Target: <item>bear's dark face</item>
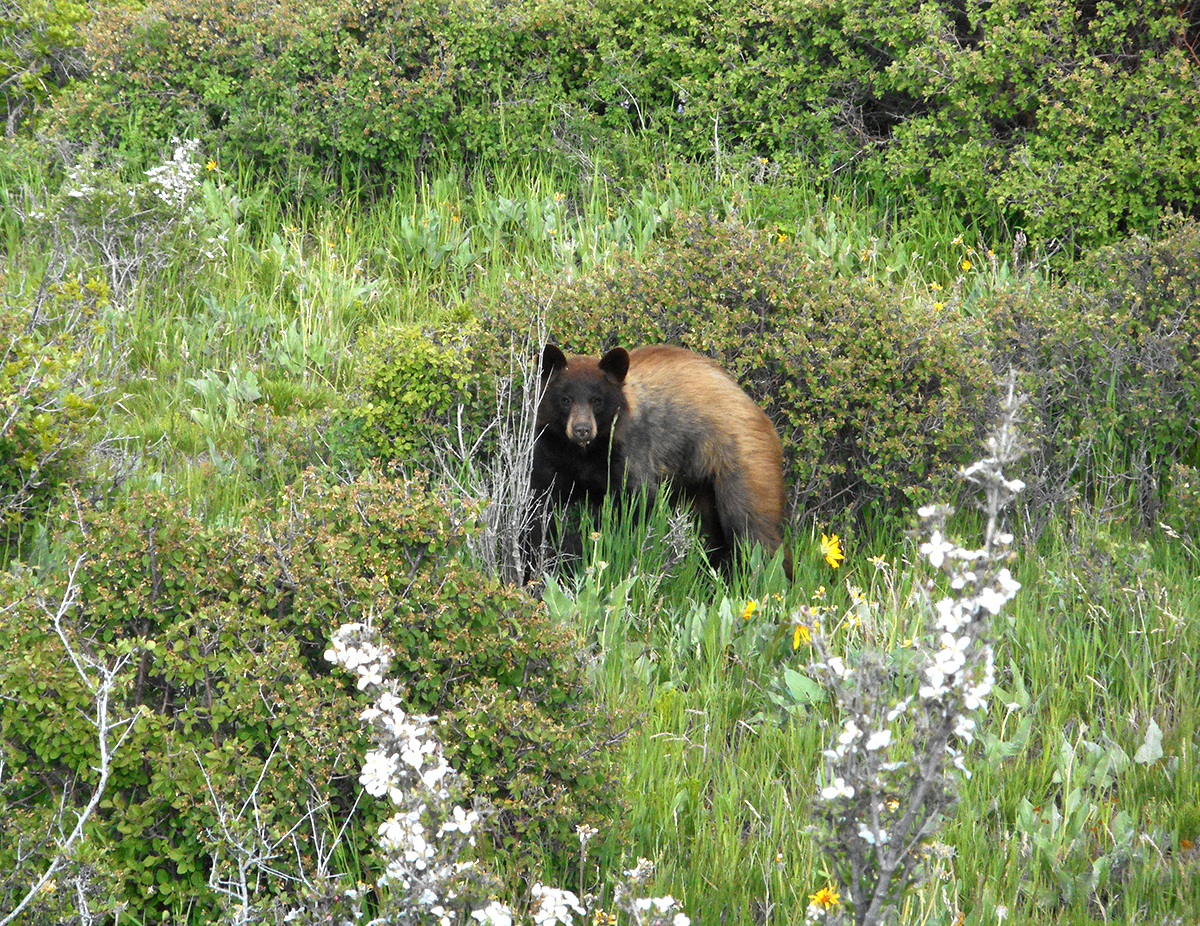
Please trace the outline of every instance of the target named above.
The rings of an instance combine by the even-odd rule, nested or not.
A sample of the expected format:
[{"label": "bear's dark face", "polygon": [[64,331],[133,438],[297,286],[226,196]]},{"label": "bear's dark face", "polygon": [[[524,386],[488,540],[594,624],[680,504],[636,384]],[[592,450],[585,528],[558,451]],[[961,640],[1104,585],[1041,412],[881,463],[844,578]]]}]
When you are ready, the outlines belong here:
[{"label": "bear's dark face", "polygon": [[541,372],[543,393],[538,407],[537,426],[539,434],[568,441],[584,452],[598,441],[606,446],[615,419],[627,407],[622,385],[629,365],[629,353],[620,347],[610,351],[598,361],[589,357],[573,355],[568,358],[558,347],[547,345],[542,355]]}]

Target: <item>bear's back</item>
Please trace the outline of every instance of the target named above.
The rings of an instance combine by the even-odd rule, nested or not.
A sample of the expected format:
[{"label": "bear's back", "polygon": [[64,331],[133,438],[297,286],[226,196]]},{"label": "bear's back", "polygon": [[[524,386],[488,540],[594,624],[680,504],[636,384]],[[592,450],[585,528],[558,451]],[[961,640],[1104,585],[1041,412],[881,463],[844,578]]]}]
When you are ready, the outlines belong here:
[{"label": "bear's back", "polygon": [[762,410],[720,366],[707,357],[671,345],[652,345],[632,349],[624,386],[628,409],[624,421],[618,421],[616,436],[621,443],[633,482],[656,481],[666,473],[690,479],[709,479],[751,459],[782,461],[782,451],[774,426]]}]

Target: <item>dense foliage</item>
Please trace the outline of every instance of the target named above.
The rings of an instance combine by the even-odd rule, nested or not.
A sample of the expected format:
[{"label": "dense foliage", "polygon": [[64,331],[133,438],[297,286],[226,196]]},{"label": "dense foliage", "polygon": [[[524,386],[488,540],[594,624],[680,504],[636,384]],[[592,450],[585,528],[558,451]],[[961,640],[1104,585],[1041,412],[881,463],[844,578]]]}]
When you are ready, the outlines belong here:
[{"label": "dense foliage", "polygon": [[90,17],[89,5],[71,0],[3,0],[0,4],[0,117],[4,122],[5,133],[9,135],[30,121],[38,108],[47,104],[56,92],[72,78],[87,76],[88,70],[82,50],[84,40],[81,27]]},{"label": "dense foliage", "polygon": [[11,301],[0,305],[0,567],[27,550],[31,530],[48,511],[62,485],[81,474],[80,460],[85,452],[85,427],[97,410],[97,396],[105,389],[99,381],[104,364],[97,351],[98,333],[97,316],[108,301],[108,288],[100,281],[54,283],[46,279],[36,292],[15,294]]},{"label": "dense foliage", "polygon": [[1091,496],[1131,493],[1130,500],[1148,529],[1157,523],[1160,507],[1171,491],[1173,466],[1195,467],[1200,460],[1200,423],[1195,412],[1200,405],[1200,228],[1194,222],[1170,222],[1156,239],[1138,236],[1094,253],[1075,269],[1075,280],[1050,293],[1008,293],[994,299],[988,310],[996,367],[1010,366],[1022,372],[1032,399],[1037,452],[1033,458],[1035,491],[1043,504],[1060,502],[1080,487]]},{"label": "dense foliage", "polygon": [[[0,710],[5,767],[18,770],[0,789],[0,869],[13,875],[0,884],[5,902],[26,888],[29,861],[54,849],[27,834],[49,833],[61,798],[81,808],[96,785],[97,741],[89,693],[63,647],[64,638],[86,656],[111,666],[126,653],[109,719],[131,718],[132,728],[118,753],[106,796],[91,823],[83,864],[91,867],[87,885],[145,910],[169,911],[218,901],[211,887],[235,884],[250,844],[271,848],[254,874],[284,896],[368,851],[370,827],[341,828],[357,801],[363,735],[346,683],[322,658],[331,625],[374,621],[396,653],[394,665],[414,710],[439,714],[453,741],[452,759],[496,812],[494,834],[500,849],[521,841],[529,861],[570,839],[574,825],[610,808],[601,756],[583,757],[605,728],[583,694],[571,633],[552,623],[536,602],[469,569],[456,556],[470,513],[449,508],[420,483],[369,479],[332,487],[311,474],[288,491],[275,511],[258,504],[236,525],[207,527],[165,494],[131,495],[105,510],[85,509],[69,531],[68,563],[80,563],[47,583],[5,575],[4,594],[14,605],[0,612],[0,687],[7,693]],[[50,619],[69,595],[62,638]]]},{"label": "dense foliage", "polygon": [[516,0],[497,6],[475,0],[296,4],[283,0],[156,0],[145,7],[103,7],[87,30],[91,80],[78,83],[46,122],[57,135],[74,140],[99,136],[129,154],[152,155],[171,136],[187,133],[307,192],[352,178],[385,179],[438,156],[461,161],[556,150],[564,161],[628,178],[638,159],[623,138],[653,138],[672,157],[713,159],[719,171],[724,152],[746,152],[802,176],[825,178],[851,167],[897,202],[946,202],[983,221],[1026,233],[1044,251],[1071,250],[1152,226],[1164,208],[1195,209],[1200,130],[1193,115],[1200,90],[1197,6],[1161,0],[1140,4],[1007,0],[898,5],[880,0],[655,3]]},{"label": "dense foliage", "polygon": [[[1024,483],[1010,569],[1022,586],[995,632],[995,696],[962,739],[961,812],[932,831],[903,915],[926,922],[1192,921],[1200,907],[1196,681],[1200,604],[1200,224],[1200,6],[1193,2],[782,0],[596,0],[157,0],[0,2],[0,88],[7,131],[0,158],[0,920],[27,895],[23,921],[322,922],[382,915],[380,883],[388,805],[360,714],[368,696],[323,658],[330,636],[350,622],[378,629],[402,710],[440,715],[435,734],[477,812],[479,870],[496,869],[487,898],[528,918],[547,884],[579,890],[600,920],[648,923],[613,884],[647,868],[698,922],[789,923],[839,917],[831,858],[813,836],[812,796],[828,789],[839,706],[803,673],[815,629],[830,645],[825,674],[874,660],[887,680],[966,643],[922,635],[913,616],[941,593],[927,568],[954,558],[961,514],[921,548],[901,538],[916,505],[948,500],[954,470],[979,458],[997,381],[1017,367],[1029,455],[1007,475]],[[736,576],[710,576],[686,519],[663,504],[642,521],[605,511],[582,564],[518,590],[496,576],[522,577],[533,361],[546,337],[576,352],[667,340],[717,358],[770,413],[786,446],[794,582],[750,556]],[[69,832],[101,784],[111,774],[79,840]]]},{"label": "dense foliage", "polygon": [[767,409],[782,434],[794,507],[811,516],[844,521],[921,504],[977,447],[997,379],[1015,367],[1031,396],[1030,469],[1043,513],[1081,487],[1090,495],[1118,487],[1127,472],[1147,527],[1170,492],[1172,465],[1195,466],[1200,446],[1194,410],[1200,400],[1200,310],[1197,224],[1172,220],[1156,238],[1135,237],[1092,256],[1061,284],[1007,289],[978,300],[969,318],[951,312],[933,300],[901,306],[883,285],[858,277],[839,277],[786,237],[696,217],[676,222],[673,234],[648,250],[643,259],[584,274],[570,282],[533,276],[475,304],[487,324],[448,331],[411,327],[385,331],[366,345],[356,418],[369,426],[361,436],[368,454],[431,466],[429,450],[460,429],[471,443],[496,413],[488,378],[508,373],[508,352],[496,342],[523,345],[532,358],[528,320],[544,315],[550,337],[571,351],[598,354],[614,346],[673,342],[716,358]]}]

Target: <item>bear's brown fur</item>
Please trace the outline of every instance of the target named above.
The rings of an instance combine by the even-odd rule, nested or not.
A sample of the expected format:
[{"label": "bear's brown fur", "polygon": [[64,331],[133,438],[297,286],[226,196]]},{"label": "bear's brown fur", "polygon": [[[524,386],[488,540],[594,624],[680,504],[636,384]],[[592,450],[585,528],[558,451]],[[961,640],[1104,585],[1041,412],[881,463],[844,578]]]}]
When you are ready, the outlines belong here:
[{"label": "bear's brown fur", "polygon": [[[740,542],[759,542],[770,556],[781,546],[785,506],[782,445],[769,418],[725,371],[710,359],[678,347],[657,344],[633,349],[615,348],[600,358],[564,354],[559,348],[547,344],[541,360],[542,395],[538,407],[532,485],[536,495],[566,502],[584,500],[596,506],[606,494],[645,491],[651,499],[664,482],[695,507],[711,560],[725,564]],[[785,555],[785,566],[790,576],[790,557]]]}]

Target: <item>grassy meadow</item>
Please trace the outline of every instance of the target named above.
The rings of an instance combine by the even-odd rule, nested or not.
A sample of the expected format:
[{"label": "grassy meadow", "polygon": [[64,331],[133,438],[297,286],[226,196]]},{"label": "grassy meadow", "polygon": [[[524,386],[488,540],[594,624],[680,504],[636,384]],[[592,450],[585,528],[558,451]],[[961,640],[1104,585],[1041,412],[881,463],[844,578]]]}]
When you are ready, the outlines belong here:
[{"label": "grassy meadow", "polygon": [[[466,326],[503,291],[526,280],[544,281],[549,319],[555,310],[553,280],[572,281],[640,260],[696,213],[802,248],[819,277],[872,279],[903,312],[934,312],[946,327],[971,324],[983,299],[1038,292],[1053,276],[1045,262],[950,210],[907,215],[851,185],[818,186],[773,176],[759,159],[730,157],[720,166],[665,160],[629,187],[608,176],[503,162],[465,174],[450,164],[397,180],[389,190],[299,208],[223,160],[193,151],[177,199],[168,202],[146,178],[99,166],[69,174],[12,141],[1,159],[0,287],[9,339],[38,326],[88,384],[90,412],[69,434],[77,465],[6,543],[11,604],[68,569],[68,536],[80,506],[108,507],[155,492],[176,502],[205,530],[235,526],[256,504],[280,498],[308,467],[347,483],[388,461],[410,476],[419,465],[433,486],[464,485],[463,462],[431,465],[423,454],[372,464],[347,422],[363,401],[364,360],[383,333],[402,326]],[[823,847],[814,814],[826,750],[841,727],[836,706],[794,686],[795,675],[814,654],[793,632],[800,607],[821,616],[831,648],[849,661],[872,653],[905,667],[935,646],[927,621],[937,575],[920,552],[916,510],[884,510],[845,520],[796,510],[789,524],[796,578],[756,561],[733,578],[713,575],[668,507],[637,521],[615,516],[596,526],[582,567],[551,572],[537,586],[550,619],[569,628],[590,696],[615,720],[608,742],[614,810],[580,857],[578,844],[480,850],[501,875],[495,897],[523,910],[533,881],[552,878],[614,910],[613,883],[643,856],[656,864],[648,890],[674,896],[695,925],[811,923],[810,896],[836,883],[836,857]],[[965,753],[969,777],[953,772],[958,802],[921,841],[920,877],[897,901],[895,922],[907,924],[1180,924],[1200,921],[1200,538],[1196,523],[1142,519],[1137,495],[1114,457],[1104,477],[1051,502],[1035,492],[1013,505],[1014,575],[1023,588],[994,620],[995,687]],[[197,874],[198,889],[152,909],[92,894],[89,920],[50,887],[17,920],[127,923],[245,921],[246,908],[203,892],[212,869]],[[119,807],[105,806],[65,872],[92,866],[97,883],[125,885],[114,859],[87,847],[120,821]],[[2,917],[54,857],[45,841],[4,884]],[[2,793],[10,810],[50,806],[61,782],[48,774]],[[373,882],[379,861],[350,848],[332,857],[351,882]],[[979,542],[980,520],[962,495],[951,529],[968,548]],[[4,731],[10,786],[21,714],[10,713]],[[821,536],[838,534],[846,558],[835,567],[822,552]],[[260,875],[263,897],[287,894],[288,876]],[[852,922],[843,899],[823,913],[826,922]],[[376,818],[354,810],[346,827],[364,831]],[[359,709],[346,689],[344,712]]]}]

